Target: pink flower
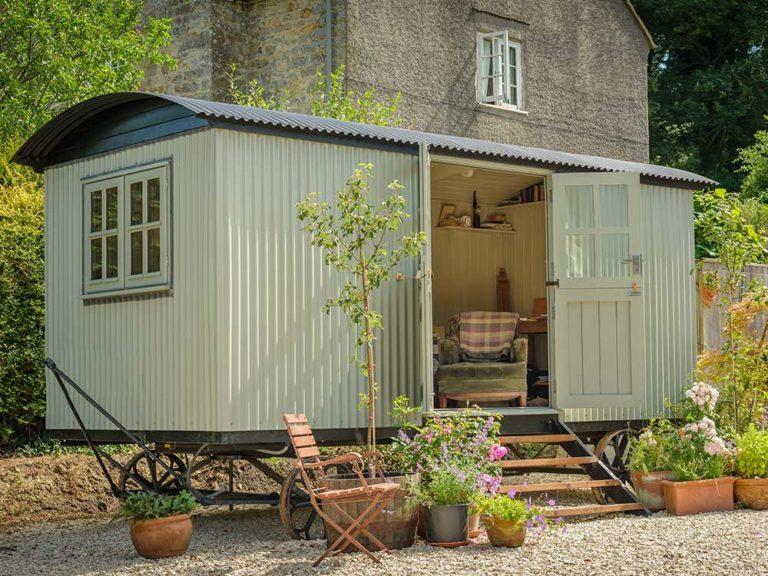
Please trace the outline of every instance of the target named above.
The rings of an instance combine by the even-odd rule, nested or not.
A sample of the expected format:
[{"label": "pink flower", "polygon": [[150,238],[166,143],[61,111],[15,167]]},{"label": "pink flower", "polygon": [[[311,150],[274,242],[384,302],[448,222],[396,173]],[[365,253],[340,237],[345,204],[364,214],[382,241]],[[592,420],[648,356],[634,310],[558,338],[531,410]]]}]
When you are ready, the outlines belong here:
[{"label": "pink flower", "polygon": [[547,505],[551,507],[553,507],[557,504],[556,503],[554,499],[551,499],[547,500]]},{"label": "pink flower", "polygon": [[491,447],[489,456],[491,461],[496,461],[500,460],[506,456],[508,452],[508,448],[498,444],[496,444]]}]

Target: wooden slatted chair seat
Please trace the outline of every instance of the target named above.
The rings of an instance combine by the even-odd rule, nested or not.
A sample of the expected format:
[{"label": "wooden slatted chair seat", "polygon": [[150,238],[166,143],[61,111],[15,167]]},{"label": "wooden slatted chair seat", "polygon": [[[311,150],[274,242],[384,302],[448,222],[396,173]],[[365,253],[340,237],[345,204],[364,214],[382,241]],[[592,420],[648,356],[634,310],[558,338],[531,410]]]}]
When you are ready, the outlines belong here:
[{"label": "wooden slatted chair seat", "polygon": [[[370,483],[366,480],[361,467],[364,463],[362,456],[353,452],[325,459],[320,459],[320,452],[305,414],[285,414],[283,418],[287,428],[288,435],[297,458],[295,465],[299,470],[313,508],[322,519],[328,531],[329,526],[338,532],[339,536],[312,565],[316,566],[328,556],[340,553],[353,546],[376,562],[381,561],[357,539],[363,535],[382,552],[391,552],[366,528],[380,511],[382,506],[393,499],[399,492],[399,485],[391,483]],[[315,487],[315,480],[321,482],[326,476],[325,468],[334,465],[349,465],[360,481],[360,487],[332,490],[322,486]],[[355,519],[339,505],[339,503],[369,502]],[[351,523],[344,529],[326,512],[328,507],[333,508]]]}]

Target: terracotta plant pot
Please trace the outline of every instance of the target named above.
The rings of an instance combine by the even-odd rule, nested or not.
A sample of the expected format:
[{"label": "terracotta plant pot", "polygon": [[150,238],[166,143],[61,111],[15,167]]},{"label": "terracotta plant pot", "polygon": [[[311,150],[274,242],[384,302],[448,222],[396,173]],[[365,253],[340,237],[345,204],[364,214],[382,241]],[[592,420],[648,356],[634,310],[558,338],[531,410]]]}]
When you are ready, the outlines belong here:
[{"label": "terracotta plant pot", "polygon": [[738,478],[735,483],[735,494],[737,499],[744,507],[759,510],[764,510],[768,509],[768,479],[759,478],[753,479],[748,479]]},{"label": "terracotta plant pot", "polygon": [[666,509],[669,514],[680,516],[715,511],[728,511],[734,509],[734,487],[735,477],[722,477],[713,479],[679,482],[666,480],[662,482],[664,489],[666,504]]},{"label": "terracotta plant pot", "polygon": [[518,523],[500,518],[489,516],[483,516],[483,521],[490,543],[495,547],[519,547],[523,545],[526,535],[526,528],[525,523]]},{"label": "terracotta plant pot", "polygon": [[661,481],[674,479],[671,471],[658,471],[646,473],[633,471],[631,474],[631,481],[638,499],[646,508],[652,511],[659,511],[665,509],[665,504],[664,489]]},{"label": "terracotta plant pot", "polygon": [[153,559],[177,556],[184,554],[188,547],[192,534],[192,522],[190,514],[185,514],[149,520],[130,520],[130,527],[131,540],[137,552],[144,558]]},{"label": "terracotta plant pot", "polygon": [[468,520],[468,532],[469,538],[474,539],[479,537],[481,533],[480,524],[480,514],[470,514]]}]

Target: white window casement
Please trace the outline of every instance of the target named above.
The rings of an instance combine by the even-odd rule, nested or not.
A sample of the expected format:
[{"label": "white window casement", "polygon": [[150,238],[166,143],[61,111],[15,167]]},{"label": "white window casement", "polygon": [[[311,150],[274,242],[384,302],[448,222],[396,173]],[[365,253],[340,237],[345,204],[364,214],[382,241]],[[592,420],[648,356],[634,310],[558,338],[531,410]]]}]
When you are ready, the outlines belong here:
[{"label": "white window casement", "polygon": [[99,179],[90,179],[83,183],[84,228],[83,273],[84,296],[107,296],[155,291],[170,287],[170,259],[169,164],[165,163]]},{"label": "white window casement", "polygon": [[487,33],[478,33],[477,38],[477,70],[476,74],[477,96],[478,102],[482,104],[490,104],[523,110],[522,85],[521,47],[520,43],[509,40],[507,30],[499,32]]}]

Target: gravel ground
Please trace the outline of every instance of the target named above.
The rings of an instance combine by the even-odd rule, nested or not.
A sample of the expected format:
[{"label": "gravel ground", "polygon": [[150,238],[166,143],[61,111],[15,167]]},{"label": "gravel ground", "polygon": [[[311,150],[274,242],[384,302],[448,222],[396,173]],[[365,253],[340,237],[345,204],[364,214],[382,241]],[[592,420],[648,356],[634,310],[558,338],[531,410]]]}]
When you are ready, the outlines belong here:
[{"label": "gravel ground", "polygon": [[448,551],[419,544],[411,549],[385,556],[380,567],[351,554],[323,563],[319,569],[311,569],[311,561],[322,552],[322,542],[287,541],[275,510],[254,508],[232,512],[221,510],[203,512],[195,518],[195,530],[189,552],[185,557],[155,561],[142,560],[133,552],[126,523],[101,520],[84,520],[30,525],[0,532],[0,575],[47,575],[276,575],[324,574],[365,576],[383,574],[391,575],[480,574],[630,576],[659,575],[753,575],[768,573],[768,512],[742,511],[675,518],[662,513],[650,518],[621,515],[569,524],[565,530],[530,536],[523,548],[511,550],[492,549],[483,538],[472,546]]}]

